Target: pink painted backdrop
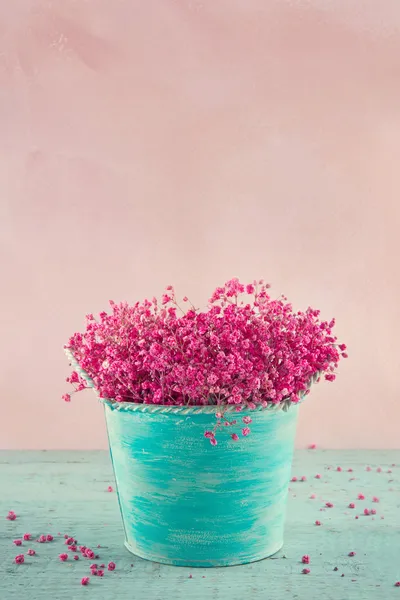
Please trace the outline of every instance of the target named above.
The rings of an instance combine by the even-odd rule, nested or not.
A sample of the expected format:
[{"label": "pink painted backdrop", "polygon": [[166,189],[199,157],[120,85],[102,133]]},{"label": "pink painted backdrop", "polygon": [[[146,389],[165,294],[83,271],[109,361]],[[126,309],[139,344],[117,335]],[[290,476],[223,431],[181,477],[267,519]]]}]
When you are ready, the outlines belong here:
[{"label": "pink painted backdrop", "polygon": [[1,389],[0,448],[97,448],[107,446],[101,408],[91,393],[82,393],[68,406],[59,397],[70,387],[64,382],[69,369],[61,348],[71,333],[82,327],[84,314],[105,309],[108,299],[133,301],[159,293],[170,283],[197,303],[204,303],[215,286],[234,276],[249,280],[263,276],[299,308],[320,307],[324,317],[337,317],[337,334],[348,342],[350,358],[343,362],[337,383],[317,386],[302,410],[297,445],[315,442],[324,447],[400,447],[399,323],[400,127],[400,3],[396,0],[168,0],[54,0],[15,0],[0,3],[0,99]]}]

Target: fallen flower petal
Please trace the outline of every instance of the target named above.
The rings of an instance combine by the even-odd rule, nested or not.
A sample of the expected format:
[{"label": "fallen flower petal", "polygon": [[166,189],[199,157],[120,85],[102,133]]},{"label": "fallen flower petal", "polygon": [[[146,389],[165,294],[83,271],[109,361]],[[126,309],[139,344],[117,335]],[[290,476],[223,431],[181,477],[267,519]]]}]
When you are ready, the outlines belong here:
[{"label": "fallen flower petal", "polygon": [[308,568],[304,568],[302,571],[303,574],[308,574],[310,573],[310,569]]},{"label": "fallen flower petal", "polygon": [[352,551],[350,552],[349,552],[348,556],[351,557],[355,556],[357,554],[353,551]]},{"label": "fallen flower petal", "polygon": [[113,488],[110,484],[110,486],[108,486],[107,491],[109,492],[113,492]]},{"label": "fallen flower petal", "polygon": [[315,523],[316,526],[321,526],[321,522],[318,520],[316,520]]},{"label": "fallen flower petal", "polygon": [[27,554],[30,556],[32,556],[36,554],[35,550],[31,549],[28,549]]},{"label": "fallen flower petal", "polygon": [[326,507],[330,508],[334,506],[333,503],[329,502],[326,502]]}]

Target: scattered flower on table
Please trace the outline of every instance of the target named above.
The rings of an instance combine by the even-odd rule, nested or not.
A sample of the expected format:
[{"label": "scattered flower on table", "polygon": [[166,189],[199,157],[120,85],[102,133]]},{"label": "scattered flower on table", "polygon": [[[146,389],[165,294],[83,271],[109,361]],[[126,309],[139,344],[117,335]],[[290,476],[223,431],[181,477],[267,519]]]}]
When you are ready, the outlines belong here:
[{"label": "scattered flower on table", "polygon": [[104,571],[102,570],[98,570],[97,575],[101,577],[105,576],[104,575]]},{"label": "scattered flower on table", "polygon": [[239,440],[239,436],[235,433],[234,432],[231,436],[231,437],[233,441],[237,441]]},{"label": "scattered flower on table", "polygon": [[110,484],[107,488],[108,493],[109,492],[113,492],[113,488]]},{"label": "scattered flower on table", "polygon": [[91,559],[95,558],[95,554],[94,551],[89,548],[87,548],[84,553],[87,558]]},{"label": "scattered flower on table", "polygon": [[16,513],[13,511],[9,511],[7,517],[6,515],[6,519],[10,520],[12,521],[16,519],[17,517]]},{"label": "scattered flower on table", "polygon": [[27,533],[23,534],[23,540],[28,541],[32,540],[31,539],[31,535],[30,533]]},{"label": "scattered flower on table", "polygon": [[115,570],[116,566],[116,565],[113,561],[109,562],[108,567],[107,567],[109,571],[111,571]]},{"label": "scattered flower on table", "polygon": [[380,467],[379,467],[375,470],[379,473],[383,472],[382,471],[382,468]]},{"label": "scattered flower on table", "polygon": [[365,499],[365,495],[363,493],[359,493],[358,495],[358,499],[360,500],[364,500]]},{"label": "scattered flower on table", "polygon": [[330,502],[326,502],[326,507],[330,508],[334,507],[334,504]]},{"label": "scattered flower on table", "polygon": [[81,585],[84,585],[85,586],[89,584],[90,578],[91,577],[83,577],[81,580]]},{"label": "scattered flower on table", "polygon": [[315,499],[316,497],[316,493],[315,495],[314,493],[310,495],[310,499]]},{"label": "scattered flower on table", "polygon": [[372,502],[377,503],[379,503],[379,498],[375,496],[374,497],[373,495]]},{"label": "scattered flower on table", "polygon": [[321,474],[317,473],[315,476],[316,479],[320,479],[321,478]]},{"label": "scattered flower on table", "polygon": [[308,449],[309,449],[313,450],[317,448],[317,445],[314,443],[310,444],[309,443]]},{"label": "scattered flower on table", "polygon": [[303,482],[307,481],[306,475],[305,477],[304,474],[301,478],[302,483]]},{"label": "scattered flower on table", "polygon": [[310,556],[308,555],[303,555],[303,556],[301,560],[303,564],[309,564],[310,562]]},{"label": "scattered flower on table", "polygon": [[37,541],[40,543],[46,543],[47,541],[47,536],[43,534],[41,534],[38,539]]},{"label": "scattered flower on table", "polygon": [[64,562],[68,560],[68,554],[64,553],[60,553],[62,554],[59,554],[59,557],[60,561]]},{"label": "scattered flower on table", "polygon": [[29,549],[28,548],[27,553],[30,556],[34,556],[36,554],[35,550],[31,549]]},{"label": "scattered flower on table", "polygon": [[349,557],[353,557],[357,554],[353,551],[352,551],[351,552],[350,551],[348,555]]},{"label": "scattered flower on table", "polygon": [[342,470],[342,467],[338,466],[336,470],[339,472],[343,471]]},{"label": "scattered flower on table", "polygon": [[298,478],[295,476],[294,475],[291,479],[292,482],[296,482]]},{"label": "scattered flower on table", "polygon": [[302,573],[304,574],[308,574],[310,573],[310,569],[308,568],[303,568]]},{"label": "scattered flower on table", "polygon": [[47,534],[46,537],[46,541],[49,542],[53,541],[54,539],[54,538],[51,534]]},{"label": "scattered flower on table", "polygon": [[367,470],[368,472],[372,470],[370,466],[367,466],[366,468],[366,472]]},{"label": "scattered flower on table", "polygon": [[18,539],[13,540],[13,543],[17,546],[21,546],[22,544],[22,540]]},{"label": "scattered flower on table", "polygon": [[376,511],[377,513],[376,509],[371,509],[370,512],[371,515],[376,515]]},{"label": "scattered flower on table", "polygon": [[355,503],[351,502],[350,504],[349,502],[348,508],[354,509],[355,507]]},{"label": "scattered flower on table", "polygon": [[20,555],[15,556],[14,561],[16,564],[20,564],[24,563],[24,555],[22,554],[18,554]]},{"label": "scattered flower on table", "polygon": [[395,582],[395,585],[394,583],[395,587],[400,587],[400,581],[396,581],[398,582]]},{"label": "scattered flower on table", "polygon": [[317,526],[321,526],[321,521],[317,520],[315,522],[316,527]]},{"label": "scattered flower on table", "polygon": [[370,510],[367,508],[365,508],[364,511],[364,515],[368,516],[369,514],[370,516]]},{"label": "scattered flower on table", "polygon": [[79,556],[78,555],[74,555],[73,558],[75,560],[79,560]]}]

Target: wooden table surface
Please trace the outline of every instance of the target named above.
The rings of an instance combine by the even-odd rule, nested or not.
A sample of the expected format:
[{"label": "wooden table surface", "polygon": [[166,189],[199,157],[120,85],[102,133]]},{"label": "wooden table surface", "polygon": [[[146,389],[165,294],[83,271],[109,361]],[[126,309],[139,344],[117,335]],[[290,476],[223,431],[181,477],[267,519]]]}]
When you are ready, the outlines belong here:
[{"label": "wooden table surface", "polygon": [[[213,569],[170,567],[145,561],[132,555],[125,549],[116,493],[106,491],[109,485],[115,486],[108,452],[0,452],[0,600],[58,600],[71,599],[200,600],[277,600],[284,599],[361,600],[400,599],[400,587],[393,586],[400,578],[400,451],[322,451],[318,450],[297,451],[293,466],[293,475],[308,480],[290,483],[285,546],[274,558],[243,566]],[[88,559],[60,561],[58,555],[68,549],[59,533],[74,536],[80,544],[93,548],[99,555],[98,564],[114,561],[118,567],[112,572],[105,571],[104,577],[91,577],[87,587],[80,585],[81,577],[90,575]],[[17,548],[12,541],[30,532],[35,540],[41,534],[51,533],[55,540],[44,545],[32,540]],[[14,557],[29,548],[36,550],[36,556],[25,556],[25,564],[14,564]],[[301,556],[310,555],[310,574],[302,575]],[[19,516],[12,522],[5,518],[11,509]],[[364,516],[364,508],[376,509],[376,515]],[[333,508],[325,508],[326,501],[334,504]],[[366,500],[356,499],[362,491]],[[355,502],[355,509],[347,508],[350,502]],[[373,496],[379,497],[379,504],[372,501]],[[315,526],[315,520],[321,520],[322,526]],[[353,558],[347,555],[352,551],[357,553]]]}]

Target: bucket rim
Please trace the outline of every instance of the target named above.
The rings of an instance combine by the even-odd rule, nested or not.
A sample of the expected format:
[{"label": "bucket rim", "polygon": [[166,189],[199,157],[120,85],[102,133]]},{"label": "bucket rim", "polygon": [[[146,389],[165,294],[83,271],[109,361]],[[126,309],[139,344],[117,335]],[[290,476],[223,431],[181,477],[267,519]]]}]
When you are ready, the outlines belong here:
[{"label": "bucket rim", "polygon": [[134,412],[176,414],[195,414],[236,413],[241,414],[245,412],[262,412],[266,411],[271,412],[287,411],[292,406],[296,407],[303,402],[309,389],[321,375],[321,371],[317,371],[310,379],[306,389],[300,395],[298,402],[294,402],[288,399],[278,403],[268,402],[266,406],[256,405],[255,409],[249,409],[247,405],[243,404],[203,405],[171,405],[149,404],[130,402],[118,402],[113,399],[101,397],[95,387],[93,380],[79,364],[71,350],[68,348],[64,347],[64,351],[71,365],[87,383],[88,387],[92,388],[99,401],[106,407],[112,410],[123,412]]}]

